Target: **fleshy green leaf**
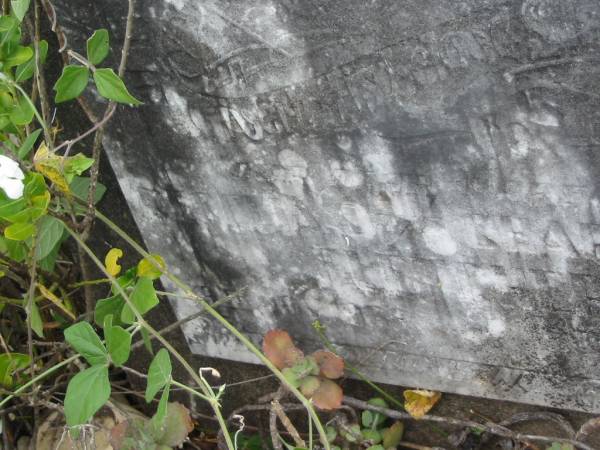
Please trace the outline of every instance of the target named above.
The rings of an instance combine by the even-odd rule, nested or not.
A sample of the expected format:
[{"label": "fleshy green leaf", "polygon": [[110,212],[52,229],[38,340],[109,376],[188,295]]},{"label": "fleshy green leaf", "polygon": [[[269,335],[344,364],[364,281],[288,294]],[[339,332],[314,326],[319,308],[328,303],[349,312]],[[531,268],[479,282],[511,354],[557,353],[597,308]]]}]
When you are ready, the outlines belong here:
[{"label": "fleshy green leaf", "polygon": [[87,58],[91,64],[96,65],[100,63],[105,59],[109,52],[109,35],[108,30],[104,29],[100,29],[95,31],[91,37],[87,41]]},{"label": "fleshy green leaf", "polygon": [[122,80],[119,77],[111,68],[104,68],[102,69],[98,69],[94,72],[93,77],[97,88],[100,95],[108,99],[116,102],[134,105],[139,105],[142,103],[130,94]]},{"label": "fleshy green leaf", "polygon": [[79,97],[87,85],[89,80],[89,72],[88,67],[72,65],[68,65],[63,68],[63,71],[60,77],[55,84],[54,89],[56,91],[55,102],[58,103],[64,102]]},{"label": "fleshy green leaf", "polygon": [[64,405],[66,420],[68,426],[74,426],[83,424],[89,421],[98,410],[106,403],[110,396],[111,391],[108,373],[108,367],[104,365],[97,365],[89,368],[79,373],[72,378],[68,385]]},{"label": "fleshy green leaf", "polygon": [[26,14],[30,4],[30,0],[11,0],[11,4],[12,10],[18,20],[21,22]]},{"label": "fleshy green leaf", "polygon": [[32,236],[35,230],[35,226],[30,223],[21,223],[17,222],[7,227],[4,231],[4,236],[8,239],[16,241],[23,241],[27,239]]},{"label": "fleshy green leaf", "polygon": [[63,222],[51,216],[45,215],[37,222],[38,232],[35,251],[35,259],[39,261],[47,256],[51,253],[55,246],[59,244],[63,235],[64,229]]},{"label": "fleshy green leaf", "polygon": [[32,132],[23,142],[17,153],[20,159],[24,159],[29,153],[35,144],[39,136],[43,129],[39,129]]},{"label": "fleshy green leaf", "polygon": [[166,349],[162,348],[156,355],[150,365],[148,372],[147,386],[145,393],[145,399],[148,404],[154,398],[157,392],[170,382],[172,368],[168,351]]},{"label": "fleshy green leaf", "polygon": [[[15,75],[15,81],[19,83],[25,81],[29,79],[34,75],[36,62],[33,56],[31,59],[24,63],[19,65],[16,70]],[[44,63],[46,59],[48,50],[48,42],[42,39],[39,43],[39,54],[40,64]]]},{"label": "fleshy green leaf", "polygon": [[[112,314],[105,317],[104,332],[108,351],[113,363],[117,366],[123,365],[128,359],[130,354],[132,337],[130,333],[121,327],[119,326],[112,325]],[[106,320],[110,318],[110,324]]]},{"label": "fleshy green leaf", "polygon": [[[145,314],[157,305],[159,301],[154,288],[152,280],[146,277],[140,277],[137,282],[130,296],[131,301],[140,314]],[[121,316],[121,320],[125,323],[132,323],[136,320],[135,315],[130,307],[126,304],[123,309]]]},{"label": "fleshy green leaf", "polygon": [[20,65],[25,63],[33,58],[34,53],[31,47],[17,46],[11,53],[4,61],[4,68],[8,68]]},{"label": "fleshy green leaf", "polygon": [[67,342],[93,366],[96,365],[108,363],[107,351],[100,338],[88,322],[79,322],[66,329],[64,335]]}]

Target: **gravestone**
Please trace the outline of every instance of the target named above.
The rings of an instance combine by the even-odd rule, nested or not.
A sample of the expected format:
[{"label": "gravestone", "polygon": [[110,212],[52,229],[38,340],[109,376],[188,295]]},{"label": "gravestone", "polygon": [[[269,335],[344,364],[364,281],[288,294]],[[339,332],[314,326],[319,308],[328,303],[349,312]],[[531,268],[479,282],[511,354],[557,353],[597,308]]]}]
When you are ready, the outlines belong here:
[{"label": "gravestone", "polygon": [[[485,397],[600,412],[600,8],[597,0],[212,0],[138,0],[127,81],[133,93],[146,103],[135,110],[122,108],[106,134],[105,147],[149,249],[162,255],[175,273],[214,300],[246,286],[242,300],[221,307],[226,316],[257,343],[268,329],[283,327],[307,350],[321,346],[310,324],[319,319],[342,354],[361,366],[372,380]],[[110,25],[114,43],[122,36],[126,1],[56,1],[59,17],[77,50],[96,27]],[[200,354],[252,362],[254,357],[217,323],[205,317],[184,327],[191,350]],[[180,318],[195,310],[188,301],[172,302]]]}]

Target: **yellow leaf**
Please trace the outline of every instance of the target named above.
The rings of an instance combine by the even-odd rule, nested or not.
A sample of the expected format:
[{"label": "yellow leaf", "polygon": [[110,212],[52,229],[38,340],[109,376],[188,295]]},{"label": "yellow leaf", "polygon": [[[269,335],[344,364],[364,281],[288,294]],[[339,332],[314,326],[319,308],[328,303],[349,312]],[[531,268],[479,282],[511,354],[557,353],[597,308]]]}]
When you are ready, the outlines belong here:
[{"label": "yellow leaf", "polygon": [[76,320],[76,317],[58,297],[44,286],[38,283],[37,282],[37,286],[42,296],[49,300],[57,306],[64,312],[74,321]]},{"label": "yellow leaf", "polygon": [[113,277],[118,275],[121,270],[121,266],[117,262],[123,255],[123,251],[118,248],[113,248],[105,255],[105,264],[107,272]]},{"label": "yellow leaf", "polygon": [[166,264],[164,260],[160,255],[156,254],[152,254],[152,259],[156,260],[156,263],[149,258],[145,258],[141,260],[138,264],[137,269],[137,275],[141,277],[143,276],[151,279],[155,279],[159,278],[166,267]]},{"label": "yellow leaf", "polygon": [[422,417],[438,402],[441,397],[441,393],[440,392],[424,390],[405,390],[404,393],[405,402],[404,406],[407,412],[413,417],[417,419]]},{"label": "yellow leaf", "polygon": [[69,185],[61,170],[62,161],[62,157],[50,152],[45,143],[42,143],[36,152],[33,160],[35,169],[57,186],[56,187],[67,194],[70,194]]}]

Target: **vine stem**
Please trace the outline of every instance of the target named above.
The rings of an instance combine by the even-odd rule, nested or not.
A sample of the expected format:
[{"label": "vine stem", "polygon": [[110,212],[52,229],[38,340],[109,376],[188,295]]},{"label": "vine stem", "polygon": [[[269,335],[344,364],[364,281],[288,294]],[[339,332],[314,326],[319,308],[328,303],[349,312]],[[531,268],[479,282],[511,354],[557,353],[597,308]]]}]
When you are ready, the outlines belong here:
[{"label": "vine stem", "polygon": [[45,371],[33,378],[29,381],[21,386],[12,393],[0,401],[0,408],[10,401],[10,400],[26,390],[26,389],[47,377],[59,369],[73,362],[81,356],[77,354],[51,367]]},{"label": "vine stem", "polygon": [[[159,333],[145,320],[137,308],[133,303],[123,288],[108,271],[89,247],[84,241],[79,234],[69,228],[67,224],[63,222],[66,230],[84,250],[90,258],[111,282],[115,288],[135,315],[137,323],[148,331],[152,335],[178,360],[194,381],[203,391],[207,397],[214,397],[214,392],[210,389],[206,389],[202,379],[195,371],[181,354]],[[211,401],[210,404],[218,420],[224,423],[224,419],[217,403]],[[223,430],[229,450],[235,450],[231,437],[225,427]]]},{"label": "vine stem", "polygon": [[[303,396],[299,390],[289,383],[281,372],[251,341],[220,314],[204,299],[196,295],[190,287],[176,276],[166,269],[162,268],[158,261],[150,254],[146,251],[133,239],[123,230],[99,211],[97,209],[95,215],[111,229],[123,239],[142,256],[143,256],[157,268],[161,269],[163,274],[188,295],[196,298],[203,308],[215,319],[219,322],[239,340],[243,343],[245,347],[264,363],[280,381],[302,404],[306,409],[313,420],[318,431],[321,442],[326,450],[331,450],[324,427],[310,400]],[[228,436],[225,431],[226,440]]]}]

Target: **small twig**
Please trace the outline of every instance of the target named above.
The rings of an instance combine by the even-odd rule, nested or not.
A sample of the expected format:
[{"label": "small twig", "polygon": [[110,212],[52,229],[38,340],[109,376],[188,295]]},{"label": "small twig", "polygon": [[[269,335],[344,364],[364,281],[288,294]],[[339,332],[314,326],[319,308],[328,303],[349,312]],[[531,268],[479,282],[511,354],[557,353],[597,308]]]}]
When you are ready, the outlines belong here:
[{"label": "small twig", "polygon": [[[188,316],[169,325],[158,331],[158,334],[163,335],[168,333],[179,328],[186,323],[192,321],[205,314],[206,312],[204,308],[199,311]],[[231,294],[215,302],[211,306],[214,308],[216,308],[240,295],[246,288],[245,286]],[[140,339],[132,345],[132,350],[140,347],[144,345],[144,341]],[[152,334],[149,338],[150,342],[151,341],[156,338]]]},{"label": "small twig", "polygon": [[[68,55],[64,51],[68,46],[68,42],[66,36],[58,23],[55,9],[50,0],[42,0],[42,5],[51,24],[51,28],[57,37],[59,45],[59,51],[62,57],[64,66],[65,65],[69,64]],[[89,121],[94,124],[99,120],[83,96],[79,96],[77,100],[80,106],[88,118]]]},{"label": "small twig", "polygon": [[[110,102],[102,120],[103,124],[97,129],[94,140],[92,151],[93,166],[90,169],[90,181],[87,198],[88,208],[81,225],[82,229],[82,234],[85,240],[89,233],[92,226],[95,215],[94,201],[99,173],[99,167],[101,156],[102,142],[104,131],[104,125],[112,115],[116,107],[115,102]],[[133,28],[135,4],[135,0],[128,0],[128,9],[125,30],[125,34],[121,54],[121,58],[118,70],[119,77],[123,79],[126,69],[129,52],[131,44]]]},{"label": "small twig", "polygon": [[537,435],[522,434],[514,432],[507,428],[496,424],[483,424],[472,421],[429,415],[416,419],[407,413],[391,409],[374,406],[364,401],[350,397],[344,396],[343,403],[361,409],[375,411],[380,413],[388,417],[403,420],[416,420],[443,423],[456,426],[476,428],[488,433],[522,442],[534,441],[547,442],[560,442],[570,444],[584,450],[593,450],[590,446],[572,439]]},{"label": "small twig", "polygon": [[283,450],[283,447],[280,436],[277,429],[277,414],[274,407],[273,408],[274,403],[279,401],[282,397],[284,392],[281,386],[275,393],[273,399],[271,403],[271,407],[269,411],[269,427],[271,438],[272,443],[274,450]]},{"label": "small twig", "polygon": [[274,411],[281,422],[285,428],[292,437],[297,447],[306,448],[306,444],[299,434],[297,430],[292,423],[289,418],[285,413],[281,405],[277,399],[272,401],[271,406]]},{"label": "small twig", "polygon": [[600,416],[595,418],[591,419],[584,423],[576,434],[575,436],[575,440],[580,441],[586,440],[592,433],[600,429]]},{"label": "small twig", "polygon": [[[44,73],[41,69],[40,50],[39,46],[41,33],[40,28],[40,24],[41,20],[40,15],[40,7],[39,0],[35,0],[33,5],[34,9],[34,40],[35,62],[35,79],[40,101],[42,117],[47,124],[50,117],[50,109]],[[44,127],[45,139],[50,149],[52,149],[53,141],[49,131],[46,127]]]}]

